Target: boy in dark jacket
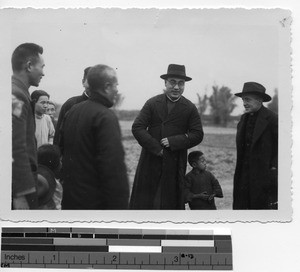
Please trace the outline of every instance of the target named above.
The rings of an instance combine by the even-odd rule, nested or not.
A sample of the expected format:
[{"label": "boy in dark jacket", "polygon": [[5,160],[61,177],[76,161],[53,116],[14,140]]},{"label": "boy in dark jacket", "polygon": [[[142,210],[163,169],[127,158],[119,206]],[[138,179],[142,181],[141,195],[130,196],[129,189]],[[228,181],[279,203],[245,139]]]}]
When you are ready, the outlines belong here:
[{"label": "boy in dark jacket", "polygon": [[188,156],[188,162],[193,168],[185,177],[185,202],[189,204],[190,209],[215,210],[216,208],[214,200],[214,196],[215,197],[223,198],[223,193],[221,187],[218,181],[210,171],[206,171],[206,161],[204,155],[201,151],[192,151]]}]

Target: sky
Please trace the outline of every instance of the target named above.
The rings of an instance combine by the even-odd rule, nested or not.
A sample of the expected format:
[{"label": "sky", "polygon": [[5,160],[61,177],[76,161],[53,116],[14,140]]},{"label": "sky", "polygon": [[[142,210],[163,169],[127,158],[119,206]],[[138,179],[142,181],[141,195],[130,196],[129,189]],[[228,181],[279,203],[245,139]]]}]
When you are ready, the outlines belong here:
[{"label": "sky", "polygon": [[[125,99],[119,108],[129,110],[140,109],[149,98],[164,91],[164,82],[159,76],[166,73],[168,65],[172,63],[185,65],[187,75],[194,79],[186,83],[184,96],[196,104],[198,92],[200,96],[211,94],[213,85],[230,87],[232,93],[241,92],[244,82],[255,81],[265,86],[269,95],[273,96],[275,87],[280,89],[279,73],[281,57],[288,57],[288,54],[280,52],[280,45],[284,43],[288,44],[289,40],[281,35],[282,27],[280,22],[288,12],[283,10],[251,10],[239,9],[235,10],[189,9],[176,10],[172,9],[100,9],[77,9],[38,10],[30,9],[1,11],[2,20],[6,21],[7,31],[10,37],[9,49],[11,53],[20,43],[33,42],[44,47],[45,75],[38,88],[34,87],[29,90],[42,89],[49,93],[53,101],[62,104],[70,97],[81,94],[83,90],[81,82],[84,68],[98,64],[106,64],[116,69],[119,81],[119,91]],[[237,99],[237,107],[233,114],[240,114],[243,110],[241,100]]]}]

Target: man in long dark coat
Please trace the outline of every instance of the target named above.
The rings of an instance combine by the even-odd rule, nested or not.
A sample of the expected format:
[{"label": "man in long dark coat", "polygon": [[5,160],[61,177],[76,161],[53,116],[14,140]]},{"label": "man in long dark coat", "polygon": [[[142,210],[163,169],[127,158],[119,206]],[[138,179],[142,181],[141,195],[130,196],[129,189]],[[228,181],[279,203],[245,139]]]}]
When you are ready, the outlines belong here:
[{"label": "man in long dark coat", "polygon": [[63,125],[62,145],[61,146],[63,154],[63,188],[62,209],[100,210],[107,209],[124,209],[128,208],[129,190],[126,167],[124,161],[124,152],[121,140],[121,133],[117,117],[109,108],[113,106],[118,84],[116,73],[113,69],[105,65],[96,65],[89,70],[88,77],[88,83],[90,87],[90,99],[73,106],[66,115]]},{"label": "man in long dark coat", "polygon": [[277,209],[278,182],[277,179],[278,155],[278,115],[263,106],[262,103],[270,101],[271,97],[265,93],[265,88],[261,84],[254,82],[248,82],[244,84],[242,92],[235,94],[243,99],[245,110],[237,127],[236,143],[237,149],[237,160],[234,178],[233,203],[233,209]]},{"label": "man in long dark coat", "polygon": [[134,136],[142,147],[140,158],[136,172],[131,196],[130,209],[184,209],[183,188],[183,183],[186,170],[187,156],[187,149],[197,145],[203,140],[203,131],[200,116],[194,104],[182,96],[186,82],[192,79],[186,76],[185,69],[183,65],[170,64],[167,73],[160,77],[165,80],[165,93],[156,96],[148,100],[133,123],[132,132]]},{"label": "man in long dark coat", "polygon": [[62,133],[62,125],[64,118],[66,114],[74,105],[87,100],[89,98],[90,94],[89,87],[88,89],[87,76],[88,72],[91,68],[92,67],[88,67],[84,69],[84,73],[82,81],[82,84],[84,88],[83,94],[69,98],[61,107],[56,125],[54,138],[53,142],[56,146],[60,144],[60,138]]}]

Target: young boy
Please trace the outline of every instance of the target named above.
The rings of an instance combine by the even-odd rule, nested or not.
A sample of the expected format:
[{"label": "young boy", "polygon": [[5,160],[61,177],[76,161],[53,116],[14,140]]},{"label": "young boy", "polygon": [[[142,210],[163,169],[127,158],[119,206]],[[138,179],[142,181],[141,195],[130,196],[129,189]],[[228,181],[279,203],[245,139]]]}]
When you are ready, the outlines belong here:
[{"label": "young boy", "polygon": [[204,156],[201,151],[194,151],[188,154],[188,163],[194,168],[185,176],[185,202],[189,204],[190,209],[215,210],[216,208],[214,200],[214,197],[222,198],[223,196],[222,190],[220,185],[218,181],[210,171],[206,171],[206,161]]},{"label": "young boy", "polygon": [[39,205],[39,209],[53,209],[57,210],[61,209],[62,191],[62,186],[58,180],[58,176],[61,168],[60,153],[59,149],[56,145],[46,144],[39,147],[37,152],[38,158],[38,189]]}]

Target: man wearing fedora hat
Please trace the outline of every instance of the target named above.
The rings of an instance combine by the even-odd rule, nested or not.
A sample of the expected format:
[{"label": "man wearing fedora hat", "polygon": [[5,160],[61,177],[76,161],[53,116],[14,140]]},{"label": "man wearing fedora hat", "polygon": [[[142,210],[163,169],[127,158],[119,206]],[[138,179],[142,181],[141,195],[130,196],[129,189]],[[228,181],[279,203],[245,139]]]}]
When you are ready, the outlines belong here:
[{"label": "man wearing fedora hat", "polygon": [[265,93],[265,87],[258,83],[254,82],[245,82],[242,92],[234,94],[242,98],[245,109],[245,113],[242,115],[237,127],[236,143],[237,149],[237,160],[234,178],[233,201],[233,209],[277,209],[278,184],[277,179],[278,153],[278,117],[275,113],[263,106],[263,102],[271,101],[271,97]]},{"label": "man wearing fedora hat", "polygon": [[142,147],[141,153],[134,180],[130,203],[130,209],[184,209],[183,188],[183,182],[186,170],[187,158],[187,149],[197,145],[203,140],[203,130],[200,116],[194,104],[182,96],[185,86],[185,82],[192,79],[185,74],[185,65],[169,64],[167,74],[160,75],[165,82],[165,89],[164,93],[153,97],[147,101],[134,122],[132,128],[132,133]]}]

